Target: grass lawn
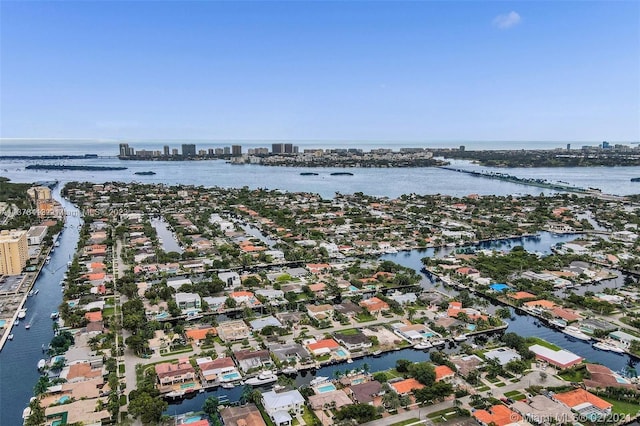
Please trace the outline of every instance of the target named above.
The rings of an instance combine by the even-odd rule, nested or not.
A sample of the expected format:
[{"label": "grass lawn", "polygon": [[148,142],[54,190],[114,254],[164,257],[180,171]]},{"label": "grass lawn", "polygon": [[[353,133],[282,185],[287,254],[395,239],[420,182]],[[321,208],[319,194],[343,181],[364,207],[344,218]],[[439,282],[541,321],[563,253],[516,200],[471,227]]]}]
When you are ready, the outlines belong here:
[{"label": "grass lawn", "polygon": [[452,419],[459,416],[458,411],[454,408],[450,408],[431,413],[426,416],[433,422],[436,423],[444,422]]},{"label": "grass lawn", "polygon": [[478,392],[482,392],[490,390],[490,387],[488,386],[479,386],[481,387],[477,387],[476,389]]},{"label": "grass lawn", "polygon": [[351,336],[359,334],[359,332],[357,329],[353,328],[349,329],[347,329],[337,332],[343,335]]},{"label": "grass lawn", "polygon": [[640,404],[635,404],[627,402],[615,400],[615,399],[604,397],[600,397],[613,405],[612,410],[613,413],[630,414],[633,416],[640,411]]},{"label": "grass lawn", "polygon": [[394,423],[390,426],[404,426],[419,422],[421,421],[417,418],[411,418],[409,419],[395,423]]},{"label": "grass lawn", "polygon": [[319,421],[319,420],[313,411],[312,411],[306,406],[305,405],[304,410],[302,417],[304,421],[307,425],[313,425],[315,421]]},{"label": "grass lawn", "polygon": [[531,346],[535,344],[551,349],[555,351],[561,350],[561,348],[543,339],[535,337],[528,337],[526,340],[529,346]]},{"label": "grass lawn", "polygon": [[103,317],[107,318],[108,317],[113,316],[115,309],[114,307],[106,307],[108,308],[104,308],[103,313]]},{"label": "grass lawn", "polygon": [[359,314],[355,316],[356,321],[359,322],[365,322],[374,321],[376,318],[369,314],[366,314],[362,313],[364,314]]},{"label": "grass lawn", "polygon": [[579,369],[575,370],[569,370],[559,373],[558,376],[562,378],[564,380],[570,382],[582,382],[585,374],[585,369]]},{"label": "grass lawn", "polygon": [[492,383],[496,383],[500,382],[500,378],[499,380],[496,376],[496,378],[491,378],[487,376],[485,376],[485,379],[490,382]]},{"label": "grass lawn", "polygon": [[525,396],[520,392],[516,390],[512,391],[506,392],[504,394],[505,397],[510,398],[515,400],[519,400],[524,398]]},{"label": "grass lawn", "polygon": [[499,383],[494,384],[497,386],[495,387],[503,387],[507,385],[503,382],[501,382]]}]

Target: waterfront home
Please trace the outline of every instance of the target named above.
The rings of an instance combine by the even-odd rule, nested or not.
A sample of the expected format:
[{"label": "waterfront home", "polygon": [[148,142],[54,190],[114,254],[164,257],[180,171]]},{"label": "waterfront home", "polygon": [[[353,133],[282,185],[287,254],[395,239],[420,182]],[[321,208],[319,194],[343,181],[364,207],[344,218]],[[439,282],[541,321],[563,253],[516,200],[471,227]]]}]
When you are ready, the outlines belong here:
[{"label": "waterfront home", "polygon": [[464,313],[468,319],[474,321],[480,319],[489,319],[486,315],[481,314],[478,310],[471,308],[463,308],[463,307],[461,302],[454,301],[450,302],[447,311],[447,315],[452,318],[457,318],[462,313]]},{"label": "waterfront home", "polygon": [[501,404],[498,404],[491,407],[487,410],[475,410],[472,415],[481,425],[486,426],[492,425],[499,426],[504,426],[520,424],[523,420],[522,416]]},{"label": "waterfront home", "polygon": [[580,330],[588,334],[592,335],[598,331],[602,332],[607,333],[614,331],[619,327],[607,321],[594,318],[589,318],[581,321],[578,326]]},{"label": "waterfront home", "polygon": [[276,426],[288,426],[292,425],[293,421],[291,414],[297,417],[303,415],[305,400],[298,390],[294,390],[277,393],[273,390],[262,394],[262,399],[264,410]]},{"label": "waterfront home", "polygon": [[417,295],[414,293],[404,293],[396,292],[390,295],[389,294],[389,298],[397,302],[401,305],[406,305],[415,303],[417,300]]},{"label": "waterfront home", "polygon": [[218,312],[222,311],[226,309],[225,304],[227,298],[226,296],[214,297],[208,296],[203,298],[203,299],[207,304],[210,312]]},{"label": "waterfront home", "polygon": [[372,298],[364,300],[360,302],[360,306],[367,310],[370,314],[376,314],[390,310],[389,309],[389,305],[385,302],[377,297],[372,297]]},{"label": "waterfront home", "polygon": [[536,344],[529,347],[529,350],[533,352],[538,360],[544,361],[560,369],[565,369],[582,362],[583,358],[569,351],[563,350],[555,350]]},{"label": "waterfront home", "polygon": [[248,291],[234,291],[229,294],[229,297],[235,300],[238,306],[254,307],[262,305],[259,301],[252,292]]},{"label": "waterfront home", "polygon": [[225,381],[221,376],[241,378],[240,374],[237,369],[232,358],[228,357],[217,358],[213,360],[209,357],[195,359],[200,371],[200,378],[204,386],[205,385],[212,384],[221,381]]},{"label": "waterfront home", "polygon": [[517,351],[506,347],[502,347],[491,350],[485,352],[484,355],[487,360],[494,359],[502,366],[503,366],[514,360],[520,360],[521,358]]},{"label": "waterfront home", "polygon": [[350,351],[354,351],[361,350],[366,348],[370,348],[372,344],[371,340],[360,331],[356,329],[352,329],[348,334],[337,332],[333,334],[336,340]]},{"label": "waterfront home", "polygon": [[312,318],[317,320],[321,320],[329,318],[332,316],[334,310],[333,305],[325,304],[321,305],[307,305],[307,314]]},{"label": "waterfront home", "polygon": [[259,410],[255,404],[250,403],[245,405],[236,407],[234,406],[229,406],[220,411],[220,415],[225,426],[266,426],[266,425]]},{"label": "waterfront home", "polygon": [[339,409],[344,406],[353,404],[353,402],[343,390],[333,390],[329,391],[321,392],[308,398],[309,404],[313,410],[335,409]]},{"label": "waterfront home", "polygon": [[462,376],[467,376],[470,372],[478,369],[484,362],[481,358],[476,355],[468,355],[464,356],[451,357],[451,360],[457,368],[458,373]]},{"label": "waterfront home", "polygon": [[381,383],[375,380],[370,381],[354,385],[347,388],[350,393],[352,400],[356,403],[360,403],[373,404],[375,397],[381,395],[382,389]]},{"label": "waterfront home", "polygon": [[101,377],[105,375],[105,369],[102,363],[102,359],[93,361],[89,360],[78,360],[64,367],[60,373],[60,378],[65,379],[67,383],[74,383]]},{"label": "waterfront home", "polygon": [[595,421],[598,419],[603,418],[610,414],[611,414],[612,404],[581,388],[580,388],[567,392],[554,394],[553,397],[555,400],[560,402],[583,417]]},{"label": "waterfront home", "polygon": [[293,342],[290,342],[281,344],[278,343],[268,344],[270,352],[276,356],[280,362],[296,363],[300,361],[304,361],[310,358],[309,352],[301,345],[297,343]]},{"label": "waterfront home", "polygon": [[175,364],[169,362],[165,363],[156,364],[155,369],[160,385],[171,385],[175,383],[179,383],[194,380],[196,376],[195,371],[188,358],[181,359]]},{"label": "waterfront home", "polygon": [[390,383],[391,389],[399,395],[408,395],[416,390],[424,388],[425,386],[419,382],[414,378],[408,378],[394,383]]},{"label": "waterfront home", "polygon": [[181,286],[185,285],[193,285],[192,281],[188,278],[184,277],[172,277],[167,280],[167,285],[170,287],[174,288],[175,290],[179,290]]},{"label": "waterfront home", "polygon": [[174,295],[174,298],[177,304],[179,309],[184,313],[188,311],[199,311],[201,308],[201,298],[199,294],[195,293],[187,293],[179,292]]},{"label": "waterfront home", "polygon": [[350,318],[354,317],[363,311],[363,308],[354,303],[349,300],[346,300],[339,304],[333,305],[334,310]]},{"label": "waterfront home", "polygon": [[185,336],[187,340],[197,343],[201,341],[206,339],[208,335],[215,336],[217,335],[217,330],[213,327],[201,327],[185,330]]},{"label": "waterfront home", "polygon": [[284,299],[284,293],[282,290],[268,289],[257,289],[254,294],[264,297],[270,301],[272,301]]},{"label": "waterfront home", "polygon": [[236,272],[218,272],[218,277],[224,284],[226,289],[232,289],[241,286],[241,282],[239,274]]},{"label": "waterfront home", "polygon": [[254,351],[249,349],[247,350],[242,350],[233,352],[233,356],[235,359],[240,370],[244,372],[254,369],[270,366],[273,364],[268,350],[260,350]]},{"label": "waterfront home", "polygon": [[[45,425],[82,424],[99,425],[109,423],[111,418],[109,411],[105,408],[96,412],[96,399],[78,399],[70,403],[65,403],[44,408],[44,412],[46,420]],[[102,400],[103,407],[107,407],[106,398]]]},{"label": "waterfront home", "polygon": [[249,322],[250,325],[253,331],[260,331],[264,328],[268,326],[275,327],[282,327],[282,324],[279,320],[272,316],[268,316],[266,317],[258,318]]},{"label": "waterfront home", "polygon": [[394,332],[401,337],[411,344],[414,344],[433,337],[440,337],[439,335],[431,330],[423,324],[410,324],[406,325],[403,323],[393,323],[392,326]]},{"label": "waterfront home", "polygon": [[560,423],[567,424],[572,424],[575,420],[575,416],[573,412],[563,404],[545,396],[541,395],[536,395],[524,400],[516,401],[509,407],[520,414],[526,419],[530,420],[534,424],[540,424],[545,426],[549,426]]},{"label": "waterfront home", "polygon": [[249,327],[241,320],[233,320],[219,323],[217,328],[218,336],[225,342],[229,342],[238,340],[242,340],[248,338],[251,334]]},{"label": "waterfront home", "polygon": [[537,296],[528,292],[524,291],[518,291],[516,292],[511,292],[507,293],[507,297],[514,300],[519,301],[533,299],[535,299]]},{"label": "waterfront home", "polygon": [[561,319],[569,323],[575,321],[582,319],[582,317],[579,313],[574,310],[567,308],[556,307],[550,310],[553,317]]},{"label": "waterfront home", "polygon": [[449,366],[445,365],[439,365],[434,368],[435,372],[435,381],[437,382],[444,381],[448,381],[452,380],[455,376],[455,371],[452,370]]},{"label": "waterfront home", "polygon": [[96,311],[86,312],[84,316],[85,318],[89,323],[102,321],[103,318],[102,313],[100,310]]},{"label": "waterfront home", "polygon": [[308,350],[315,356],[320,356],[328,354],[335,350],[339,350],[340,346],[334,339],[325,339],[318,341],[312,340],[307,345]]},{"label": "waterfront home", "polygon": [[586,369],[589,374],[588,378],[584,377],[583,382],[587,388],[598,388],[603,389],[609,387],[622,387],[630,389],[636,389],[636,385],[627,379],[614,372],[605,366],[597,364],[586,364]]}]

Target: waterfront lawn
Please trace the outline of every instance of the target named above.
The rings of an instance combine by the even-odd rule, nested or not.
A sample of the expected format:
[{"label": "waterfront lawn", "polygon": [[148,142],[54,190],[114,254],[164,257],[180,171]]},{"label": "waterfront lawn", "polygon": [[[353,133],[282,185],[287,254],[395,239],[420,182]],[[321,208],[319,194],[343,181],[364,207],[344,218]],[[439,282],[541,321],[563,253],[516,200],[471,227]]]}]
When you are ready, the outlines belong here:
[{"label": "waterfront lawn", "polygon": [[312,425],[317,424],[319,423],[319,419],[311,409],[305,405],[304,407],[304,411],[302,415],[302,417],[306,425]]},{"label": "waterfront lawn", "polygon": [[528,337],[527,336],[526,341],[529,347],[535,344],[542,346],[555,351],[557,351],[563,349],[543,339],[536,337]]},{"label": "waterfront lawn", "polygon": [[629,402],[623,401],[619,401],[615,399],[601,396],[601,398],[605,400],[613,405],[612,410],[613,413],[626,414],[630,414],[632,417],[637,414],[640,410],[640,404],[634,404]]}]

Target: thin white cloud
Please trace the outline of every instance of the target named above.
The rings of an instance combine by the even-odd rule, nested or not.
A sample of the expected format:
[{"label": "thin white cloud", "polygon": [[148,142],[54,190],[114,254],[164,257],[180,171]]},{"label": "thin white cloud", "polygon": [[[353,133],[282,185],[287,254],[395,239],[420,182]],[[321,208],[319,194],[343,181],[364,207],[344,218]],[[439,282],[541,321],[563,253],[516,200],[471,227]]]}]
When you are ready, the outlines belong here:
[{"label": "thin white cloud", "polygon": [[520,15],[516,11],[512,11],[507,14],[499,15],[493,19],[493,26],[494,26],[500,29],[508,29],[518,25],[522,20]]}]

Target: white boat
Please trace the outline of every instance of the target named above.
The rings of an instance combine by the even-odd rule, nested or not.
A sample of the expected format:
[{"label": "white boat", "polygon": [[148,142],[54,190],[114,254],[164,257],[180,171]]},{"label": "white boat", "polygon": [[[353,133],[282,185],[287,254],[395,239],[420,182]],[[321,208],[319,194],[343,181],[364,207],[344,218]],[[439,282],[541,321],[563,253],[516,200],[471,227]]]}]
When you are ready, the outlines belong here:
[{"label": "white boat", "polygon": [[29,323],[25,325],[25,329],[29,330],[31,326],[31,324]]},{"label": "white boat", "polygon": [[322,376],[318,376],[310,382],[310,386],[312,386],[320,384],[329,380],[329,377]]},{"label": "white boat", "polygon": [[51,258],[50,256],[47,256],[45,260],[45,263],[48,264],[50,262]]},{"label": "white boat", "polygon": [[167,397],[176,398],[181,397],[185,395],[185,391],[172,391],[166,394]]},{"label": "white boat", "polygon": [[55,320],[56,319],[59,317],[59,313],[57,311],[50,313],[50,318]]},{"label": "white boat", "polygon": [[8,336],[8,340],[13,340],[14,336],[13,334],[9,334]]},{"label": "white boat", "polygon": [[462,342],[467,340],[467,336],[464,334],[457,336],[452,339],[457,342]]},{"label": "white boat", "polygon": [[278,379],[276,375],[271,371],[262,371],[257,377],[253,377],[246,380],[245,384],[253,386],[258,386],[274,382]]},{"label": "white boat", "polygon": [[57,240],[54,244],[55,247],[59,247],[60,245],[60,244]]},{"label": "white boat", "polygon": [[565,328],[567,325],[566,321],[559,319],[555,319],[551,321],[550,320],[550,325],[560,328]]},{"label": "white boat", "polygon": [[432,344],[434,347],[439,346],[443,346],[447,343],[443,340],[437,340],[432,343]]},{"label": "white boat", "polygon": [[46,360],[44,359],[40,359],[37,364],[38,371],[39,370],[43,370],[46,365]]},{"label": "white boat", "polygon": [[280,371],[284,374],[297,374],[297,369],[294,367],[287,367],[283,369]]},{"label": "white boat", "polygon": [[16,326],[20,324],[19,320],[17,318],[13,325]]},{"label": "white boat", "polygon": [[591,340],[591,337],[586,334],[583,332],[578,328],[574,326],[567,326],[561,331],[564,333],[568,335],[577,339],[587,341]]},{"label": "white boat", "polygon": [[423,350],[431,348],[432,346],[429,342],[425,341],[423,341],[414,345],[413,348],[419,350]]},{"label": "white boat", "polygon": [[26,317],[26,314],[27,308],[22,308],[18,313],[17,319],[22,319]]},{"label": "white boat", "polygon": [[236,386],[232,383],[226,382],[221,385],[222,388],[228,389],[232,389]]},{"label": "white boat", "polygon": [[353,363],[353,361],[350,357],[346,362],[349,364]]},{"label": "white boat", "polygon": [[606,342],[597,342],[593,344],[594,348],[605,351],[609,351],[621,354],[625,353],[624,352],[624,350],[614,345],[610,344]]}]

